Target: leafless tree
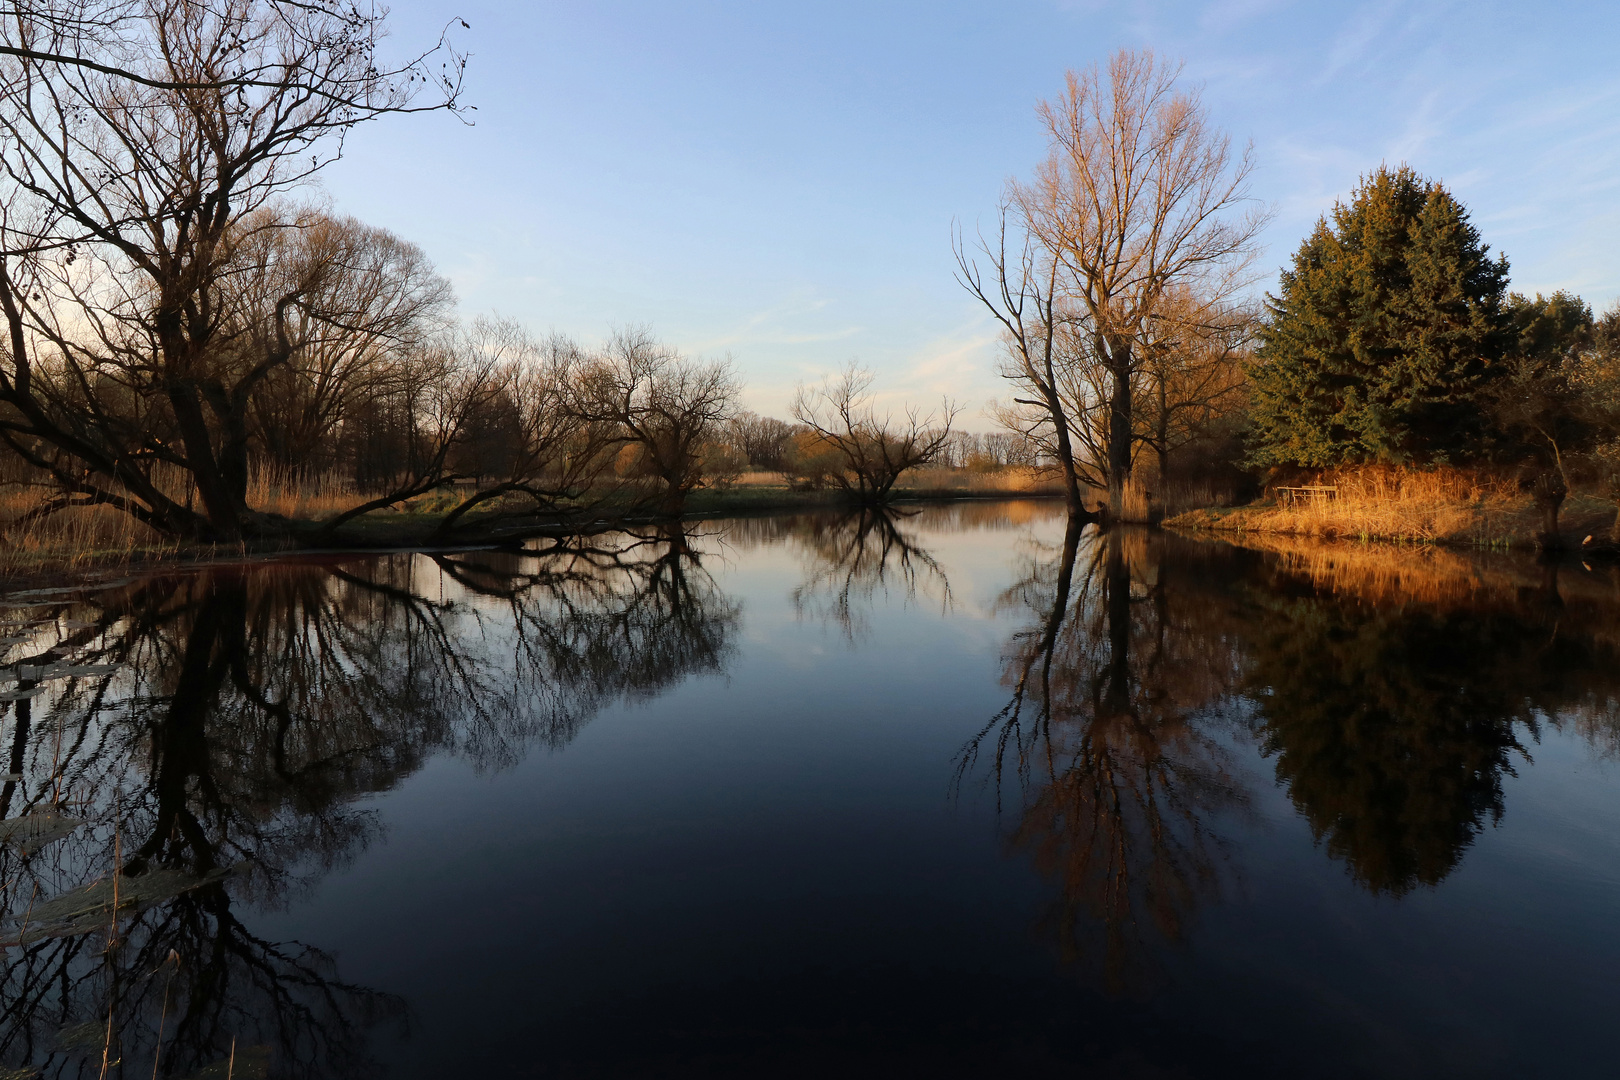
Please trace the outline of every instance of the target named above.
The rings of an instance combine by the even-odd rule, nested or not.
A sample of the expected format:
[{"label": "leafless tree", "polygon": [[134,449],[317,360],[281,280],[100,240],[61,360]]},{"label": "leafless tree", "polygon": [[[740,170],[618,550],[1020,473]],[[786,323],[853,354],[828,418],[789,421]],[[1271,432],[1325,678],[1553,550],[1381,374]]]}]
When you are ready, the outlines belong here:
[{"label": "leafless tree", "polygon": [[1250,305],[1225,303],[1210,304],[1186,293],[1173,294],[1159,317],[1154,320],[1142,367],[1145,395],[1137,426],[1137,439],[1156,454],[1159,484],[1168,484],[1171,476],[1174,453],[1208,436],[1238,411],[1245,397],[1244,361],[1248,358],[1259,316]]},{"label": "leafless tree", "polygon": [[283,324],[292,349],[288,362],[271,371],[250,401],[249,418],[254,445],[267,462],[288,476],[317,474],[336,465],[343,429],[369,405],[388,394],[414,349],[445,330],[453,294],[419,248],[389,233],[350,219],[310,213],[298,215],[286,228],[252,230],[252,240],[242,246],[247,269],[239,279],[246,326],[240,337],[246,353],[264,354],[277,327],[274,304],[304,280],[312,283],[304,302],[288,312]]},{"label": "leafless tree", "polygon": [[731,422],[729,438],[752,466],[773,471],[784,471],[791,451],[791,442],[796,430],[792,424],[773,418],[760,416],[745,410],[738,413]]},{"label": "leafless tree", "polygon": [[1233,158],[1229,138],[1213,127],[1197,92],[1176,89],[1181,66],[1164,62],[1149,52],[1120,51],[1106,68],[1068,73],[1065,93],[1037,107],[1049,138],[1049,153],[1030,182],[1009,184],[1010,204],[1039,255],[1028,263],[1047,283],[1046,323],[1067,317],[1109,375],[1107,465],[1110,513],[1119,516],[1131,468],[1134,425],[1133,390],[1155,319],[1173,290],[1191,291],[1208,304],[1220,303],[1248,284],[1256,237],[1269,215],[1261,209],[1244,210],[1253,163],[1249,148]]},{"label": "leafless tree", "polygon": [[508,424],[499,458],[490,463],[496,479],[452,509],[439,528],[447,533],[470,511],[500,500],[505,516],[545,514],[558,521],[575,512],[588,512],[616,486],[607,481],[624,433],[614,421],[584,417],[574,408],[574,389],[591,361],[576,343],[558,334],[536,342],[515,322],[484,319],[475,321],[468,338],[481,355],[496,357],[497,398]]},{"label": "leafless tree", "polygon": [[[396,67],[377,52],[386,13],[378,7],[247,0],[39,0],[10,10],[0,30],[0,304],[6,321],[8,356],[0,360],[0,442],[56,482],[63,504],[110,504],[168,535],[232,540],[275,527],[247,509],[246,495],[253,395],[294,355],[292,312],[310,309],[321,283],[294,279],[269,307],[270,325],[252,351],[231,337],[242,248],[275,223],[261,212],[340,154],[345,135],[357,125],[391,113],[458,108],[461,58],[443,44]],[[157,478],[159,466],[183,472],[203,504],[196,511]]]},{"label": "leafless tree", "polygon": [[818,387],[799,386],[792,404],[793,417],[811,431],[813,437],[832,452],[842,467],[829,474],[832,481],[864,503],[881,503],[890,499],[894,484],[905,471],[932,463],[950,443],[952,425],[961,408],[945,398],[937,412],[922,414],[916,406],[906,407],[903,420],[897,420],[890,413],[878,414],[871,389],[875,377],[869,372],[852,363],[835,379],[826,380]]},{"label": "leafless tree", "polygon": [[1003,207],[994,246],[981,237],[979,248],[990,264],[991,280],[987,287],[981,268],[966,251],[959,234],[952,245],[958,266],[957,279],[1003,326],[1004,359],[1000,373],[1015,386],[1012,403],[998,412],[998,419],[1011,430],[1042,447],[1061,472],[1069,515],[1077,519],[1089,513],[1082,499],[1080,468],[1073,439],[1074,422],[1061,388],[1066,364],[1058,343],[1066,321],[1060,311],[1059,278],[1061,263],[1055,254],[1025,239],[1018,253],[1009,255],[1007,240],[1008,207]]},{"label": "leafless tree", "polygon": [[616,426],[627,453],[629,472],[656,484],[656,505],[661,514],[679,515],[690,492],[703,485],[705,449],[734,414],[740,385],[729,361],[706,362],[686,357],[657,341],[647,329],[633,328],[615,333],[604,351],[581,365],[572,398],[572,413],[584,423]]}]

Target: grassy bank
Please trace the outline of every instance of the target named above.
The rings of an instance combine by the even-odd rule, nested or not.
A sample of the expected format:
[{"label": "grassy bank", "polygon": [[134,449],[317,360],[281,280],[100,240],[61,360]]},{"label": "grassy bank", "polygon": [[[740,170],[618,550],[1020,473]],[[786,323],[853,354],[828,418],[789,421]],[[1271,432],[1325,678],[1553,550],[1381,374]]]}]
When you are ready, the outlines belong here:
[{"label": "grassy bank", "polygon": [[[1327,539],[1354,539],[1493,548],[1534,548],[1541,528],[1541,516],[1530,497],[1510,478],[1459,469],[1425,470],[1369,468],[1343,471],[1323,476],[1319,482],[1337,487],[1337,498],[1287,504],[1272,497],[1248,506],[1197,508],[1164,520],[1167,527],[1187,531],[1213,531]],[[1560,515],[1560,532],[1566,549],[1609,544],[1617,515],[1614,501],[1576,493],[1565,502]]]},{"label": "grassy bank", "polygon": [[[197,545],[165,540],[126,514],[104,507],[75,508],[9,531],[10,542],[0,547],[0,579],[24,580],[166,562],[215,560],[316,549],[405,550],[446,544],[439,527],[463,495],[448,491],[431,494],[397,507],[352,519],[330,535],[318,533],[318,522],[368,497],[365,493],[313,494],[282,486],[265,486],[254,493],[253,508],[288,519],[294,531],[286,541],[271,544]],[[853,507],[850,496],[835,490],[795,490],[775,474],[753,473],[730,485],[696,490],[689,497],[683,519]],[[1061,489],[1024,469],[987,473],[958,470],[926,470],[904,478],[894,491],[896,501],[1026,498],[1058,496]],[[556,521],[500,519],[476,512],[466,516],[449,544],[478,545],[557,527]],[[607,507],[602,520],[633,525],[656,521],[652,515]],[[18,521],[34,504],[15,497],[0,503],[0,520]]]}]

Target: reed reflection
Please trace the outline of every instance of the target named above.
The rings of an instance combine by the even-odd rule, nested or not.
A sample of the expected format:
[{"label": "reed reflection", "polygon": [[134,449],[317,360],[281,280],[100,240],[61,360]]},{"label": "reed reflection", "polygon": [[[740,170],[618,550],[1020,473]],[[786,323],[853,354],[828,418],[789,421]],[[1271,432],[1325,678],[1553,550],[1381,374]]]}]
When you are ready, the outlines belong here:
[{"label": "reed reflection", "polygon": [[309,946],[268,941],[251,931],[252,912],[288,904],[379,838],[378,822],[357,797],[392,788],[436,753],[460,754],[481,767],[505,766],[533,744],[561,745],[615,698],[652,695],[693,673],[720,669],[730,655],[739,609],[719,592],[683,533],[557,540],[540,553],[390,558],[351,564],[302,563],[156,579],[20,610],[8,631],[9,770],[1,795],[0,895],[9,950],[0,996],[0,1063],[35,1066],[50,1078],[101,1074],[103,1058],[146,1075],[189,1076],[233,1066],[236,1075],[361,1076],[375,1072],[366,1034],[376,1023],[406,1019],[404,1001],[341,980],[330,958]]},{"label": "reed reflection", "polygon": [[1219,890],[1225,844],[1211,823],[1221,813],[1241,813],[1249,801],[1226,748],[1210,731],[1220,714],[1209,707],[1228,693],[1239,671],[1230,647],[1178,601],[1172,566],[1161,559],[1150,537],[1116,529],[1102,535],[1070,524],[1058,553],[1038,552],[1002,603],[1030,616],[1006,652],[1003,679],[1013,693],[1006,707],[969,743],[958,760],[958,785],[985,768],[1000,800],[1015,781],[1020,807],[1008,841],[1059,887],[1056,900],[1039,921],[1065,961],[1091,965],[1115,991],[1141,988],[1154,977],[1150,933],[1168,941],[1180,938],[1200,901]]}]

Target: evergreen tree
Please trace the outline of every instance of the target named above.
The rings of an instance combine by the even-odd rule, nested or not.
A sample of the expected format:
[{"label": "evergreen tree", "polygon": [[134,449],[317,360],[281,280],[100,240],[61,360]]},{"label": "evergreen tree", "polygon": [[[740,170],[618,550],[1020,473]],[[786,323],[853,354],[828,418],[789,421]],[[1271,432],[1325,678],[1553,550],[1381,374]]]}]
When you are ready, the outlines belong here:
[{"label": "evergreen tree", "polygon": [[1268,297],[1269,316],[1250,372],[1253,394],[1252,463],[1321,466],[1350,462],[1444,462],[1480,453],[1485,435],[1480,390],[1497,368],[1510,337],[1503,302],[1509,269],[1505,257],[1492,260],[1462,205],[1438,182],[1425,180],[1409,169],[1381,167],[1314,229],[1282,276],[1280,294]]}]

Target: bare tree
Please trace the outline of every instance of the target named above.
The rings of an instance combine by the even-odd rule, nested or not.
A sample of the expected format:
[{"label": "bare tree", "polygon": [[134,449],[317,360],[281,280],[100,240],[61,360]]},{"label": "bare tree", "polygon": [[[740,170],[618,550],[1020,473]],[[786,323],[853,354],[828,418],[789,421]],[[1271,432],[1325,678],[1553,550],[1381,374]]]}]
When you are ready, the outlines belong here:
[{"label": "bare tree", "polygon": [[905,408],[903,421],[877,412],[871,391],[874,375],[852,363],[837,379],[824,381],[818,388],[799,386],[792,404],[792,415],[832,452],[842,466],[829,475],[833,482],[865,503],[882,503],[891,497],[893,486],[903,472],[934,462],[950,443],[951,427],[961,408],[947,398],[942,401],[939,411],[923,415],[915,405]]},{"label": "bare tree", "polygon": [[446,329],[453,293],[418,247],[391,234],[351,219],[305,212],[283,228],[252,229],[252,240],[242,246],[246,270],[240,277],[245,326],[240,338],[248,355],[263,355],[276,331],[275,303],[305,279],[313,283],[303,301],[280,321],[291,346],[290,358],[267,375],[261,390],[250,397],[249,420],[253,441],[267,462],[287,475],[310,475],[333,467],[337,462],[342,431],[368,405],[384,395],[413,350]]},{"label": "bare tree", "polygon": [[750,411],[743,410],[736,415],[730,425],[730,439],[751,466],[773,471],[785,471],[795,430],[793,425],[774,418],[760,416]]},{"label": "bare tree", "polygon": [[1156,455],[1159,484],[1167,484],[1171,478],[1174,453],[1212,434],[1222,422],[1232,417],[1245,398],[1244,364],[1251,347],[1258,316],[1251,306],[1242,304],[1206,303],[1187,293],[1174,291],[1152,324],[1142,366],[1145,393],[1137,424],[1137,439]]},{"label": "bare tree", "polygon": [[1018,253],[1009,257],[1007,241],[1007,207],[1003,207],[994,247],[981,237],[979,247],[991,266],[992,280],[988,288],[978,264],[968,255],[959,234],[952,243],[957,263],[957,279],[1002,325],[1004,358],[1001,374],[1015,385],[1012,404],[998,411],[998,420],[1012,431],[1042,447],[1061,472],[1070,518],[1084,517],[1089,513],[1082,500],[1080,471],[1073,442],[1073,422],[1060,385],[1066,364],[1058,343],[1065,321],[1060,311],[1059,284],[1060,261],[1053,252],[1032,244],[1027,236]]},{"label": "bare tree", "polygon": [[704,457],[707,444],[718,438],[735,411],[740,384],[728,361],[705,362],[689,358],[658,342],[646,329],[634,328],[615,333],[604,352],[581,365],[570,409],[583,423],[615,425],[626,449],[630,472],[657,484],[656,505],[662,514],[679,516],[691,491],[704,484]]},{"label": "bare tree", "polygon": [[[0,31],[0,293],[10,356],[0,360],[0,442],[56,483],[64,504],[109,504],[170,535],[229,541],[277,527],[248,510],[246,499],[252,397],[293,355],[291,312],[309,307],[320,283],[297,279],[269,305],[270,325],[252,351],[231,338],[241,247],[253,244],[256,230],[277,227],[259,212],[335,158],[353,126],[390,113],[458,108],[460,57],[448,52],[443,69],[428,66],[427,53],[392,68],[377,53],[386,13],[379,8],[250,0],[41,0],[10,11]],[[184,472],[203,505],[196,511],[159,480],[158,467]],[[424,103],[418,93],[429,85],[442,90]]]},{"label": "bare tree", "polygon": [[488,463],[495,472],[496,482],[467,497],[444,518],[440,532],[450,531],[468,512],[500,500],[505,517],[544,514],[558,521],[589,511],[611,492],[607,479],[624,435],[615,421],[582,417],[573,406],[573,388],[589,360],[577,344],[559,334],[536,342],[515,322],[484,319],[475,321],[468,338],[483,355],[496,357],[497,400],[505,413],[508,429],[500,457]]},{"label": "bare tree", "polygon": [[1065,93],[1037,108],[1049,137],[1049,153],[1030,183],[1010,183],[1010,203],[1041,254],[1035,266],[1051,261],[1050,286],[1049,319],[1069,317],[1108,373],[1107,477],[1110,513],[1120,515],[1132,461],[1134,417],[1133,390],[1153,321],[1172,290],[1188,290],[1212,305],[1227,299],[1248,283],[1256,236],[1269,216],[1261,209],[1236,212],[1248,199],[1248,181],[1254,165],[1248,147],[1234,159],[1228,137],[1212,127],[1197,92],[1176,90],[1180,66],[1160,61],[1151,52],[1118,52],[1106,71],[1069,72]]}]

